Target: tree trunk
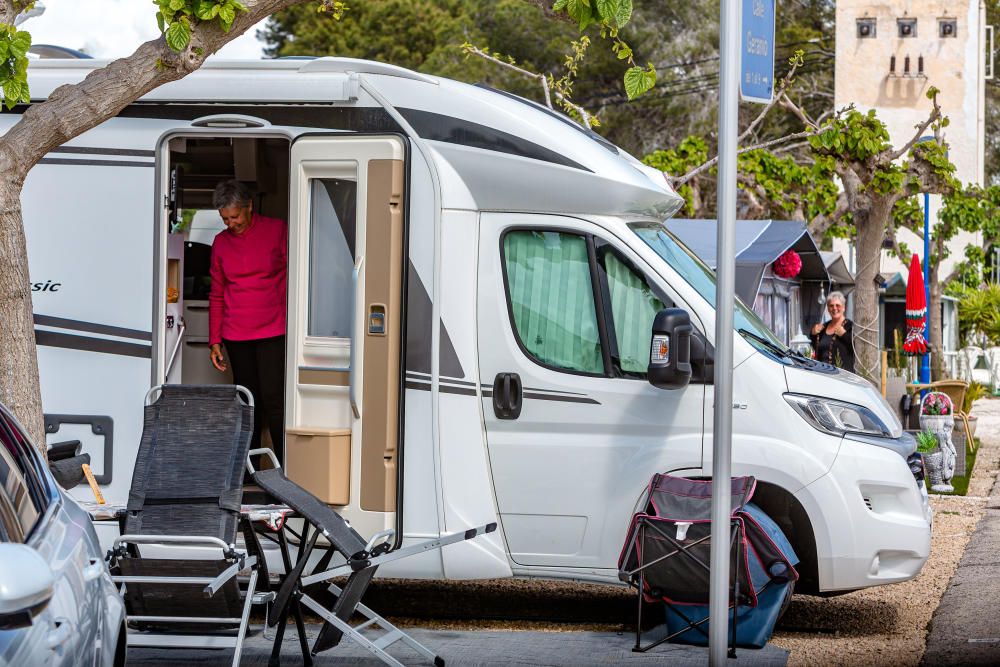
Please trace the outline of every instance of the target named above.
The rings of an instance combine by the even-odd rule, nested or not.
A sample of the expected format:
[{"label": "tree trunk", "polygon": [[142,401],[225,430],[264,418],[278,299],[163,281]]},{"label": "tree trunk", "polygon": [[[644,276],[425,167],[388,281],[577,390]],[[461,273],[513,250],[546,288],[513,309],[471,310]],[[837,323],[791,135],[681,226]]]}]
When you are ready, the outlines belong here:
[{"label": "tree trunk", "polygon": [[865,215],[860,212],[855,212],[855,221],[857,230],[856,245],[857,267],[854,303],[853,337],[855,352],[855,372],[875,384],[880,380],[880,368],[878,330],[878,291],[876,279],[880,271],[881,245],[884,236],[885,220],[879,213],[882,207],[874,207]]},{"label": "tree trunk", "polygon": [[0,400],[10,409],[25,428],[34,445],[44,454],[46,450],[33,319],[33,313],[26,245],[20,202],[23,179],[14,159],[8,155],[0,155],[0,173],[5,175],[0,181],[0,257],[6,258],[4,265],[4,278],[0,283],[0,356]]}]

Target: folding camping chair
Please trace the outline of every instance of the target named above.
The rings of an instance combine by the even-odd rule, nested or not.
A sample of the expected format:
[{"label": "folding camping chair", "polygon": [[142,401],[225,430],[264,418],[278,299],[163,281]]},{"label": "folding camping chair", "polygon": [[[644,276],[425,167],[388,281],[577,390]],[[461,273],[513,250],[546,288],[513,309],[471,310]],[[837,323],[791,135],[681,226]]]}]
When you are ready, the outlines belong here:
[{"label": "folding camping chair", "polygon": [[[388,665],[401,666],[400,662],[385,651],[388,646],[401,641],[439,667],[445,664],[445,660],[360,602],[380,565],[492,532],[498,527],[494,523],[391,550],[395,531],[391,529],[377,533],[366,541],[346,520],[306,490],[286,478],[273,452],[268,449],[254,449],[249,452],[250,457],[262,454],[270,457],[273,469],[256,470],[248,458],[247,467],[256,483],[276,500],[295,510],[297,516],[304,520],[296,562],[286,576],[268,613],[268,626],[278,625],[270,665],[278,665],[284,631],[289,616],[294,615],[301,628],[300,602],[325,620],[312,649],[312,655],[337,646],[345,635]],[[323,596],[328,593],[336,597],[330,609],[314,596]],[[349,624],[355,612],[367,619],[355,626]],[[342,588],[331,583],[332,578],[348,576]],[[289,564],[286,542],[282,534],[281,544],[283,556]],[[317,563],[309,563],[315,550],[324,551]],[[366,636],[365,631],[371,635],[376,626],[384,632],[379,636]],[[336,555],[345,561],[341,564],[330,567]],[[321,535],[326,544],[318,543]]]},{"label": "folding camping chair", "polygon": [[[116,539],[108,557],[113,581],[119,584],[128,616],[128,646],[168,648],[235,648],[232,664],[238,666],[252,605],[266,603],[274,599],[260,545],[250,525],[240,520],[243,474],[253,426],[253,400],[249,391],[238,385],[165,385],[152,388],[146,395],[142,436],[120,537]],[[237,530],[242,527],[247,549],[236,549]],[[249,575],[245,589],[241,589],[236,575]],[[177,557],[186,551],[192,558]]]},{"label": "folding camping chair", "polygon": [[[666,641],[706,644],[707,639],[711,538],[711,481],[698,481],[658,474],[651,479],[644,510],[634,514],[619,561],[619,579],[637,588],[638,614],[634,652],[644,652]],[[736,645],[763,646],[790,597],[792,585],[798,576],[793,567],[795,556],[790,545],[773,522],[758,509],[748,505],[756,484],[753,477],[737,477],[731,479],[729,604],[733,612],[733,626],[730,630],[730,657],[734,656]],[[643,647],[641,642],[643,601],[666,603],[667,634]]]}]

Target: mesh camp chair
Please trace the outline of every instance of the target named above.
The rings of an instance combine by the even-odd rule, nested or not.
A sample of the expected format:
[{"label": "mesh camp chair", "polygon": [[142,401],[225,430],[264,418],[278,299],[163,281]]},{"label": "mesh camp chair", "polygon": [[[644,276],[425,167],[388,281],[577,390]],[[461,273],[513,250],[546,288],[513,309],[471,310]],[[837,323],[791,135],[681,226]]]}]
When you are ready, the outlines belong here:
[{"label": "mesh camp chair", "polygon": [[[403,664],[384,650],[396,642],[402,642],[439,667],[445,664],[444,660],[361,602],[363,596],[380,565],[489,533],[496,529],[496,522],[392,550],[394,530],[383,531],[366,540],[338,514],[306,490],[286,478],[273,452],[268,449],[250,450],[250,456],[268,455],[274,467],[257,471],[248,459],[247,466],[257,484],[275,499],[293,509],[303,521],[302,533],[297,535],[299,547],[295,564],[288,571],[268,614],[268,625],[278,625],[270,665],[278,665],[283,634],[289,617],[294,615],[301,628],[300,602],[322,618],[324,623],[311,651],[313,656],[338,645],[345,636],[354,641],[386,664],[399,667]],[[366,619],[357,625],[351,625],[351,619],[357,613]],[[347,576],[342,588],[332,583],[331,579]],[[282,539],[283,557],[288,557]],[[321,554],[317,560],[312,557],[318,550]]]},{"label": "mesh camp chair", "polygon": [[[633,516],[619,562],[619,579],[637,588],[639,612],[634,651],[644,652],[666,641],[707,645],[710,570],[712,481],[695,481],[657,473],[651,480],[644,509]],[[762,647],[773,632],[774,626],[790,599],[794,582],[798,577],[793,565],[796,558],[790,545],[773,522],[763,512],[749,504],[756,484],[753,477],[737,477],[731,479],[729,604],[732,611],[732,625],[729,630],[730,655],[734,655],[736,645]],[[666,608],[667,634],[646,645],[642,645],[642,611],[644,602],[664,602]]]},{"label": "mesh camp chair", "polygon": [[[119,584],[128,615],[128,646],[167,648],[234,648],[233,666],[239,663],[252,605],[271,601],[266,565],[253,530],[240,519],[243,473],[253,425],[253,398],[244,387],[229,385],[165,385],[152,388],[146,396],[142,437],[135,465],[122,531],[108,555],[113,580]],[[242,527],[246,549],[236,549],[237,533]],[[237,575],[247,576],[246,588],[241,587]]]}]

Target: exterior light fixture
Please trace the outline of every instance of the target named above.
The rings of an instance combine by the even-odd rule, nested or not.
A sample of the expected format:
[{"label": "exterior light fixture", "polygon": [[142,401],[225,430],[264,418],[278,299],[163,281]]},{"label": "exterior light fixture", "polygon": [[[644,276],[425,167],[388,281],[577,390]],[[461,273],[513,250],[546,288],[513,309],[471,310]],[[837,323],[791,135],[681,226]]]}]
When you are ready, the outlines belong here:
[{"label": "exterior light fixture", "polygon": [[857,35],[858,39],[867,39],[876,37],[876,18],[865,18],[857,19]]},{"label": "exterior light fixture", "polygon": [[957,19],[951,18],[938,18],[939,32],[939,37],[943,39],[948,38],[957,38]]},{"label": "exterior light fixture", "polygon": [[917,35],[917,18],[899,18],[897,22],[898,38],[915,38]]}]

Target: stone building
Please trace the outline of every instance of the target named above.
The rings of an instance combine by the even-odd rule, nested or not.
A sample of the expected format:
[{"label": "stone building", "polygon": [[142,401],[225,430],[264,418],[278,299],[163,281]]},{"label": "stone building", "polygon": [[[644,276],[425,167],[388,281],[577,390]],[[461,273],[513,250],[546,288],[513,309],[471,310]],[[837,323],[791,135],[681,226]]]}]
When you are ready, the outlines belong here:
[{"label": "stone building", "polygon": [[[943,113],[951,120],[943,135],[950,146],[949,157],[957,168],[957,177],[964,183],[984,183],[984,120],[985,78],[992,74],[986,58],[985,10],[982,0],[836,0],[836,49],[835,106],[838,110],[852,103],[860,110],[875,109],[887,127],[894,145],[901,146],[913,135],[916,126],[926,119],[931,107],[925,93],[932,85],[941,91],[938,97]],[[965,245],[979,241],[975,235],[965,233],[951,243],[951,257],[942,264],[939,274],[943,280],[963,257]],[[885,253],[882,263],[883,275],[906,270],[906,266]],[[922,257],[922,241],[904,229],[899,238]],[[931,196],[931,225],[941,198]],[[850,249],[844,245],[837,248],[850,257]]]}]

